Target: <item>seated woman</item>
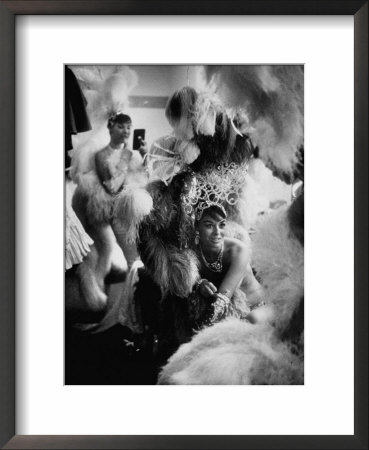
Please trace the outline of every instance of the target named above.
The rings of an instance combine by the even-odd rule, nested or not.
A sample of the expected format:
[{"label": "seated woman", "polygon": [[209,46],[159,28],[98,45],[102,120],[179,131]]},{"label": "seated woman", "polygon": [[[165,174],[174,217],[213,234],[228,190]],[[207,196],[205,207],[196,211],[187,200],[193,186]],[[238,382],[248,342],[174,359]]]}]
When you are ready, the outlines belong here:
[{"label": "seated woman", "polygon": [[[227,215],[223,207],[219,205],[213,205],[203,210],[200,218],[196,224],[196,233],[195,244],[200,263],[200,273],[201,277],[189,299],[189,310],[190,320],[196,329],[210,325],[230,316],[247,319],[251,322],[256,322],[256,314],[250,311],[260,304],[262,297],[262,288],[254,276],[250,264],[250,253],[248,248],[244,243],[237,239],[225,237]],[[242,282],[246,294],[239,289]]]},{"label": "seated woman", "polygon": [[[223,207],[218,205],[213,205],[203,210],[201,215],[196,222],[195,250],[200,264],[199,268],[200,278],[189,297],[185,299],[170,295],[164,298],[161,305],[162,310],[158,333],[158,361],[159,365],[163,364],[177,349],[180,345],[190,340],[196,331],[220,321],[229,317],[235,317],[247,320],[254,323],[262,319],[263,314],[261,306],[263,297],[263,289],[256,279],[250,265],[250,253],[248,248],[244,243],[237,239],[225,237],[227,214]],[[240,289],[241,284],[246,293]]]}]

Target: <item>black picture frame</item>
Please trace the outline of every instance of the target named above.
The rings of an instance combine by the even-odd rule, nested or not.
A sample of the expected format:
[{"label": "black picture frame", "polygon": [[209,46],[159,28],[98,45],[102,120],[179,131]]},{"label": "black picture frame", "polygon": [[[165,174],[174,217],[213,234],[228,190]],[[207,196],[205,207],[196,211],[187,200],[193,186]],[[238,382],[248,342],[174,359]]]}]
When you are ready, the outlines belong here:
[{"label": "black picture frame", "polygon": [[[0,445],[7,449],[95,448],[114,449],[223,449],[287,449],[291,448],[302,449],[318,448],[323,449],[368,449],[368,237],[368,0],[230,0],[226,1],[200,0],[158,0],[151,2],[144,0],[35,0],[0,1],[0,95],[2,107],[0,111],[0,152],[1,156],[0,173],[0,291],[1,295],[0,310]],[[354,216],[355,311],[354,390],[355,411],[354,420],[354,435],[344,436],[176,436],[28,436],[15,436],[15,369],[15,302],[16,284],[15,271],[16,231],[15,135],[15,16],[21,14],[81,14],[166,15],[170,14],[241,15],[354,15],[355,64],[354,113],[355,117],[354,146],[355,181]]]}]

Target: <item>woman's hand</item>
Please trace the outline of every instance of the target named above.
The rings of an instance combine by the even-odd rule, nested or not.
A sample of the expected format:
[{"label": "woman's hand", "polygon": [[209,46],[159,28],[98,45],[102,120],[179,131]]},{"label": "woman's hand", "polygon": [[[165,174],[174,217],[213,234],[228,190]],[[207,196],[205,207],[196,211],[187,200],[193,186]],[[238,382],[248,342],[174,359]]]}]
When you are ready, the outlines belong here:
[{"label": "woman's hand", "polygon": [[148,151],[147,145],[146,141],[141,138],[140,140],[140,144],[141,144],[139,149],[138,150],[142,158],[144,158]]},{"label": "woman's hand", "polygon": [[203,297],[208,298],[212,297],[217,291],[217,289],[214,284],[209,281],[205,279],[200,280],[200,281],[198,285],[198,291]]}]

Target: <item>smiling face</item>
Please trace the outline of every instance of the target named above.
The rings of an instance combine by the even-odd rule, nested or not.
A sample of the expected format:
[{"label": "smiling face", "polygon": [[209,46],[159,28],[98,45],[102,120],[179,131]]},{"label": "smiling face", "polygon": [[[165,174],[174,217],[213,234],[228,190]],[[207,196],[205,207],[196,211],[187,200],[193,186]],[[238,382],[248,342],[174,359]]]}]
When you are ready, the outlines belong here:
[{"label": "smiling face", "polygon": [[223,243],[224,239],[224,233],[226,225],[226,218],[222,211],[214,208],[210,208],[204,211],[203,215],[197,225],[197,231],[199,232],[200,244],[203,250],[214,251],[218,251],[221,247]]},{"label": "smiling face", "polygon": [[109,129],[111,139],[111,143],[115,145],[120,145],[127,142],[130,136],[131,132],[131,128],[132,124],[128,122],[123,123],[115,122]]}]

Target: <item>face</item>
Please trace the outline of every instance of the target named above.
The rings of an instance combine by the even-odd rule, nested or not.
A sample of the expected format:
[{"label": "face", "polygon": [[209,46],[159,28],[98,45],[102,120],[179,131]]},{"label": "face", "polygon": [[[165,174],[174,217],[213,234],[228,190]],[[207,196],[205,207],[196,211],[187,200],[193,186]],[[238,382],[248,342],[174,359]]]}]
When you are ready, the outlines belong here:
[{"label": "face", "polygon": [[217,213],[209,215],[205,213],[201,219],[198,224],[197,230],[199,233],[200,243],[203,249],[216,250],[220,248],[224,240],[224,232],[226,225],[226,219]]},{"label": "face", "polygon": [[116,122],[110,129],[110,134],[112,142],[116,144],[121,144],[127,142],[130,136],[131,132],[131,123],[127,122],[128,123],[120,123]]}]

